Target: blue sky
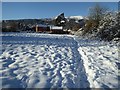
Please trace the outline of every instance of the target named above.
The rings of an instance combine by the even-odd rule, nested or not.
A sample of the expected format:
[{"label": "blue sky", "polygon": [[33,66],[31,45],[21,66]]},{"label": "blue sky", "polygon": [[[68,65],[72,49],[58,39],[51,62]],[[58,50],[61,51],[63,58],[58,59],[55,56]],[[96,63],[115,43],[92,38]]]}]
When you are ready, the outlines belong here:
[{"label": "blue sky", "polygon": [[[30,18],[28,19],[35,18],[37,19],[42,18],[49,18],[54,17],[63,12],[65,13],[65,16],[77,15],[86,16],[88,15],[88,10],[89,12],[88,8],[93,6],[97,3],[93,2],[3,2],[2,5],[2,19],[25,19]],[[100,2],[99,4],[103,6],[105,6],[111,9],[112,10],[117,11],[118,5],[117,7],[117,2],[103,2],[105,3]]]},{"label": "blue sky", "polygon": [[[2,0],[2,2],[83,2],[83,0]],[[119,0],[84,0],[84,2],[119,2]]]}]

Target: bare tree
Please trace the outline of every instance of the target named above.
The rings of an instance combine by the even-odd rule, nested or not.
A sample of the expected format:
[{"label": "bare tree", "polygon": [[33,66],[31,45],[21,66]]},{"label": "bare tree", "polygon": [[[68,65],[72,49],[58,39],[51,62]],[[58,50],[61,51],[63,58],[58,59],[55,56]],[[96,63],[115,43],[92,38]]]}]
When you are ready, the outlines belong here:
[{"label": "bare tree", "polygon": [[105,13],[105,12],[109,9],[103,6],[100,6],[97,2],[95,6],[90,8],[89,11],[89,19],[94,20],[96,22],[97,26],[99,25],[99,21],[103,18]]}]

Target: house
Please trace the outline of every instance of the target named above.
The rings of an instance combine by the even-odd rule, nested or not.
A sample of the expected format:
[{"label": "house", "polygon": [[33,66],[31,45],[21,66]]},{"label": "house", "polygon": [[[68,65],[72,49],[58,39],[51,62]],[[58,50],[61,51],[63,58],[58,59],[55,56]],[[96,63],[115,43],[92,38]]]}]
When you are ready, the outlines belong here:
[{"label": "house", "polygon": [[35,32],[44,33],[58,34],[68,34],[68,32],[63,30],[63,27],[61,26],[48,25],[36,24],[38,25],[34,25],[32,28]]},{"label": "house", "polygon": [[37,31],[35,32],[50,32],[50,27],[47,25],[43,25],[39,24],[37,25],[36,25],[34,29]]},{"label": "house", "polygon": [[42,33],[48,33],[61,34],[65,34],[66,32],[67,31],[63,31],[63,27],[61,26],[47,25],[45,25],[39,24],[34,26],[31,28],[37,32]]}]

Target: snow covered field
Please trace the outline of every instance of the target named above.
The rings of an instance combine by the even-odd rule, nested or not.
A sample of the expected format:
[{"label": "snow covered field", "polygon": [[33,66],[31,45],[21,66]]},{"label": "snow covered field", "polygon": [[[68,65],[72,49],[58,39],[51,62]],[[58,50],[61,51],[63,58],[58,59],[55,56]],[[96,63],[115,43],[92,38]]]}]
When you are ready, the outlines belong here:
[{"label": "snow covered field", "polygon": [[2,76],[0,76],[0,81],[2,81],[2,88],[90,88],[118,88],[118,64],[120,63],[118,55],[118,50],[117,46],[113,44],[109,44],[102,42],[95,41],[91,41],[84,39],[78,39],[77,37],[70,35],[60,35],[50,34],[28,33],[3,33],[2,35],[1,33],[2,39],[2,53],[0,57],[0,62],[2,65],[2,67],[0,67],[0,74],[2,74]]}]

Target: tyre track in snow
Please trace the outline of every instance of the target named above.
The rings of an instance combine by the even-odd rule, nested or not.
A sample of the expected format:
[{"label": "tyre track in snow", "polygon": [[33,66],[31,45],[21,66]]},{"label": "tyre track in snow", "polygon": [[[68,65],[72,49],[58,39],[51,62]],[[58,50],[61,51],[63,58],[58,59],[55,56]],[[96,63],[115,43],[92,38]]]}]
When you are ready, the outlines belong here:
[{"label": "tyre track in snow", "polygon": [[78,43],[73,36],[73,39],[75,42],[76,43],[74,52],[73,52],[75,56],[77,63],[76,67],[77,71],[77,79],[78,77],[76,84],[77,82],[77,87],[80,88],[89,88],[90,86],[89,81],[87,79],[87,75],[85,74],[87,74],[85,70],[85,68],[83,64],[83,61],[81,53],[77,50],[79,49]]},{"label": "tyre track in snow", "polygon": [[[109,45],[108,47],[106,46],[100,46],[98,47],[79,47],[79,49],[78,49],[81,54],[84,61],[84,64],[83,62],[86,71],[88,74],[88,79],[90,83],[90,88],[101,88],[99,87],[106,88],[113,88],[113,87],[115,88],[119,86],[117,82],[118,82],[117,78],[117,74],[119,74],[115,71],[117,70],[115,63],[115,59],[117,62],[117,57],[116,57],[113,55],[110,54],[114,53],[109,51]],[[107,54],[105,48],[103,51],[103,47],[106,47],[107,50]],[[104,78],[112,78],[108,80]],[[116,50],[115,47],[114,50]],[[111,55],[110,57],[108,56]]]}]

